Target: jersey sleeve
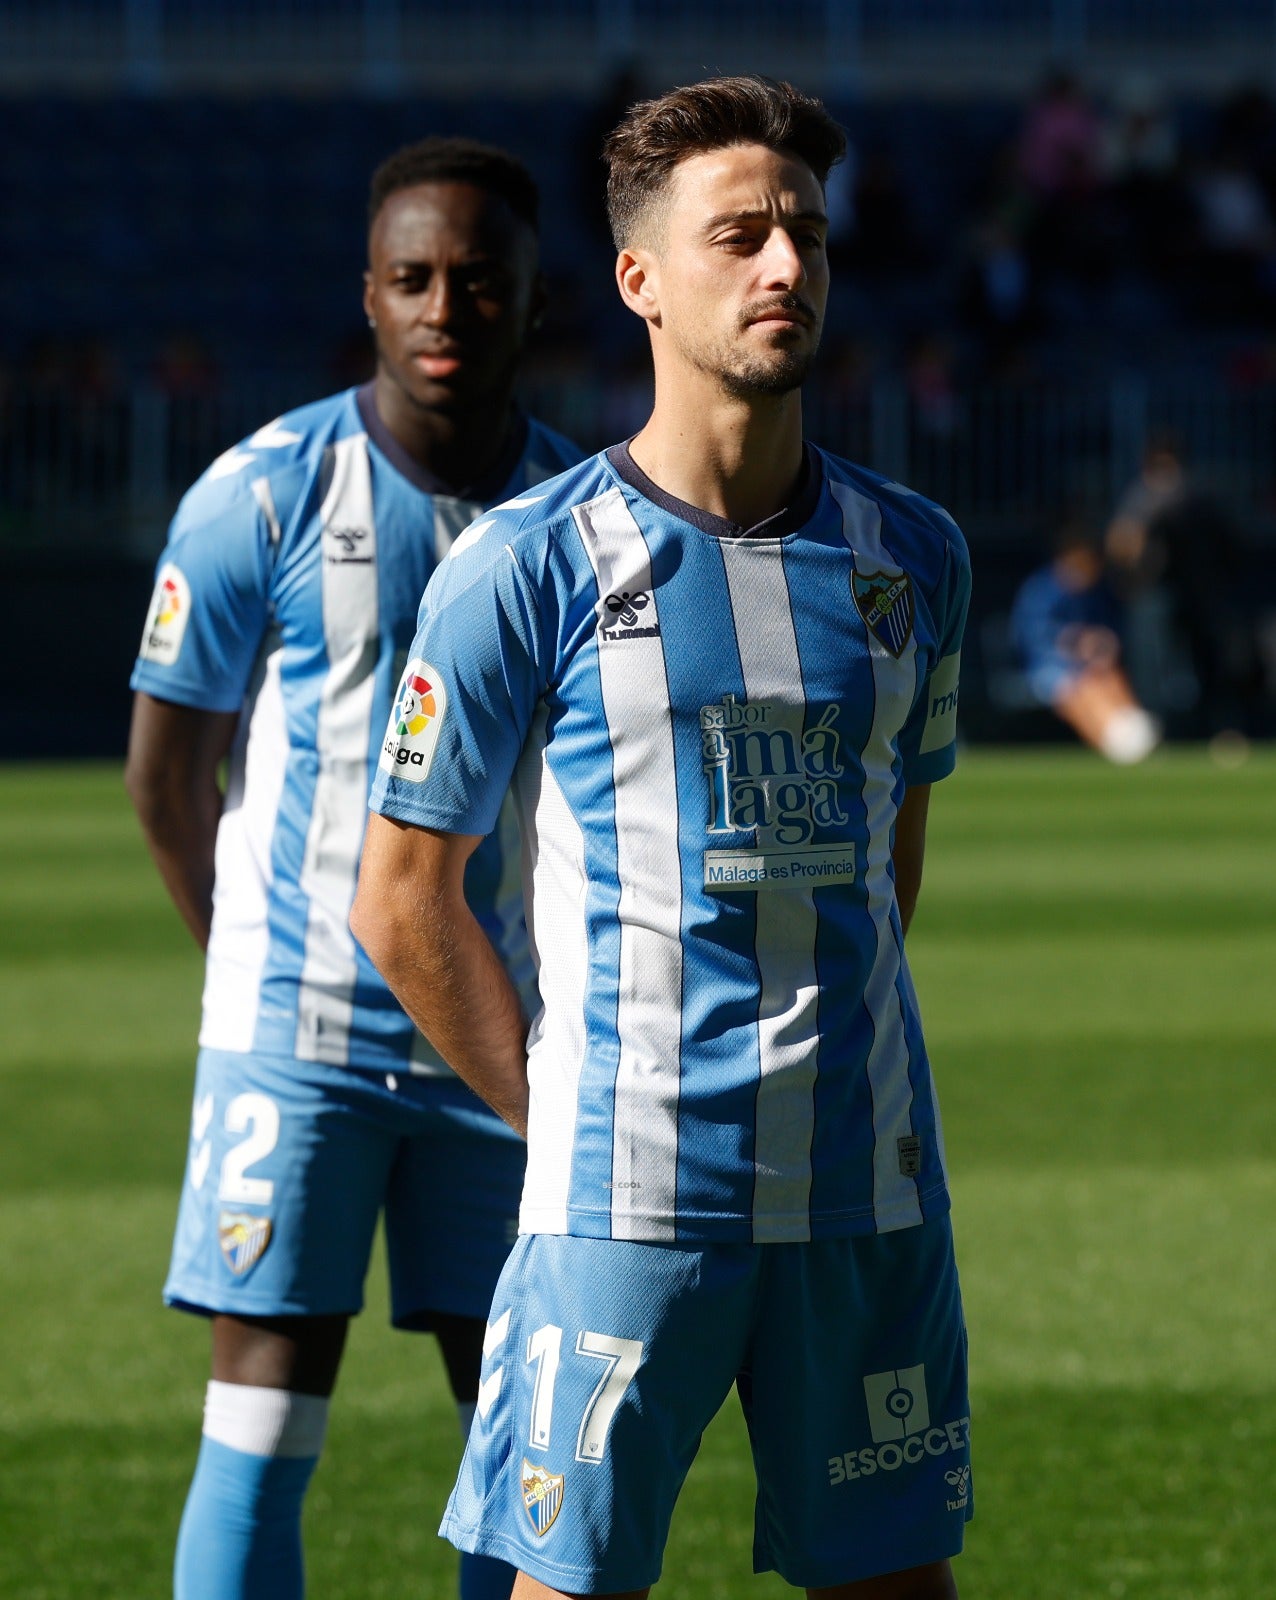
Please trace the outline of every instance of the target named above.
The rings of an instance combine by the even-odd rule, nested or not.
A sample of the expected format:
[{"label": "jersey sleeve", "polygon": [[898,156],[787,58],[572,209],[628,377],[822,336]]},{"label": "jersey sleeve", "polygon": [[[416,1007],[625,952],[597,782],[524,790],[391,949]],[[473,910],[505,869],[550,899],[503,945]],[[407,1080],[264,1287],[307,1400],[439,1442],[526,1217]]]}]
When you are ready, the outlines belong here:
[{"label": "jersey sleeve", "polygon": [[906,785],[930,784],[951,774],[956,764],[956,732],[962,643],[970,599],[970,562],[964,539],[953,525],[948,531],[944,560],[939,580],[929,600],[935,631],[936,649],[913,709],[900,735],[903,774]]},{"label": "jersey sleeve", "polygon": [[420,613],[418,630],[394,701],[370,795],[370,809],[395,820],[454,833],[485,835],[493,829],[547,679],[552,648],[542,637],[543,595],[535,595],[518,558],[489,522],[482,554],[473,548],[443,563],[429,583]]},{"label": "jersey sleeve", "polygon": [[162,699],[199,709],[228,712],[238,710],[248,687],[269,617],[269,588],[272,562],[269,530],[252,485],[241,482],[231,487],[197,485],[186,498],[170,530],[169,541],[157,568],[156,582],[130,686]]}]

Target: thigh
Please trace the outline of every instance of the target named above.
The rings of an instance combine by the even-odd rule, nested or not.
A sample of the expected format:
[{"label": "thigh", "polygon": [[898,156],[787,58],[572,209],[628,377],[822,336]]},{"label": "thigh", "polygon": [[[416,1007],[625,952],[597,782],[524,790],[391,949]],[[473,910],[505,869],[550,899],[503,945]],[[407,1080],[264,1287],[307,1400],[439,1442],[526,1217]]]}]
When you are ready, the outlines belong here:
[{"label": "thigh", "polygon": [[916,1227],[881,1235],[772,1247],[755,1338],[741,1386],[759,1479],[754,1560],[759,1571],[773,1568],[794,1586],[818,1589],[942,1561],[961,1550],[965,1522],[972,1513],[965,1330],[948,1217],[943,1215]]},{"label": "thigh", "polygon": [[371,1243],[399,1137],[384,1106],[387,1093],[384,1078],[275,1057],[203,1050],[198,1064],[189,1154],[165,1299],[183,1308],[244,1318],[350,1315],[360,1310]]},{"label": "thigh", "polygon": [[399,1078],[397,1093],[404,1101],[410,1135],[399,1145],[386,1193],[385,1219],[393,1320],[398,1327],[440,1330],[441,1316],[483,1319],[488,1314],[495,1285],[515,1238],[526,1154],[526,1143],[459,1082]]},{"label": "thigh", "polygon": [[553,1589],[570,1593],[619,1593],[643,1588],[657,1580],[674,1504],[705,1428],[729,1391],[747,1344],[757,1271],[754,1247],[668,1248],[651,1244],[551,1236],[520,1237],[497,1287],[489,1323],[476,1419],[442,1531],[462,1549],[499,1557]]}]

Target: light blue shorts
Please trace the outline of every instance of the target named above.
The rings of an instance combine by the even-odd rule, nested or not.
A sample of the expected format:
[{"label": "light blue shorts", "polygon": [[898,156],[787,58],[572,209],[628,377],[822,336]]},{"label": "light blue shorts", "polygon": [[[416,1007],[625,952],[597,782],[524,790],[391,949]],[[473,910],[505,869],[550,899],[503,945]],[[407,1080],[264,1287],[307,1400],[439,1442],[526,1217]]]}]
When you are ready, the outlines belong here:
[{"label": "light blue shorts", "polygon": [[958,1553],[972,1508],[965,1328],[947,1215],[903,1231],[809,1243],[683,1247],[556,1236],[520,1237],[497,1286],[487,1336],[478,1412],[440,1532],[462,1550],[499,1557],[555,1589],[605,1594],[644,1587],[657,1581],[674,1504],[707,1426],[735,1384],[745,1412],[757,1476],[753,1569],[774,1570],[798,1588],[828,1586],[926,1564]]},{"label": "light blue shorts", "polygon": [[459,1081],[368,1072],[268,1056],[205,1049],[198,1061],[189,1155],[164,1300],[185,1310],[250,1316],[353,1314],[359,1310],[378,1215],[384,1208],[393,1323],[428,1330],[433,1312],[485,1317],[497,1279],[516,1233],[526,1145]]}]

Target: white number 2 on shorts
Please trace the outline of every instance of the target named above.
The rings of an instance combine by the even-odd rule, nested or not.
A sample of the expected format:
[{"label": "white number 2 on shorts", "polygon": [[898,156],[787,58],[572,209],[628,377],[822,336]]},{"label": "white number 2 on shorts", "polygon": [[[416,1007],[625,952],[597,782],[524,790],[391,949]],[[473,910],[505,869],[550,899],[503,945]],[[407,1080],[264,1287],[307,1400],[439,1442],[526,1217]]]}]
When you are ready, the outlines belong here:
[{"label": "white number 2 on shorts", "polygon": [[278,1108],[273,1100],[261,1093],[243,1093],[233,1098],[227,1107],[224,1124],[229,1133],[248,1133],[246,1137],[228,1151],[222,1162],[218,1195],[222,1203],[268,1205],[273,1197],[273,1181],[245,1176],[247,1169],[270,1154],[277,1144],[280,1120]]},{"label": "white number 2 on shorts", "polygon": [[[599,1462],[604,1454],[609,1428],[626,1390],[642,1360],[643,1342],[582,1330],[576,1340],[576,1354],[604,1362],[604,1370],[590,1397],[581,1420],[576,1447],[576,1460],[583,1462]],[[535,1449],[549,1448],[555,1387],[560,1363],[563,1329],[550,1323],[536,1330],[528,1339],[527,1363],[537,1367],[528,1442]]]}]

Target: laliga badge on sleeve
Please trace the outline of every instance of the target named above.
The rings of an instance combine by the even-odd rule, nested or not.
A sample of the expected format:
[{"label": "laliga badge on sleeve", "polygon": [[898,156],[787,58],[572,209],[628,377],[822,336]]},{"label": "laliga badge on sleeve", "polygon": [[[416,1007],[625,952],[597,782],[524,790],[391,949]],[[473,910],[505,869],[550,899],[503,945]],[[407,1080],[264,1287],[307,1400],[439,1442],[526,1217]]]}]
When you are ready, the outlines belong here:
[{"label": "laliga badge on sleeve", "polygon": [[428,775],[446,708],[446,692],[437,671],[420,657],[408,662],[397,693],[378,764],[387,774],[420,784]]},{"label": "laliga badge on sleeve", "polygon": [[179,654],[190,613],[191,595],[189,584],[184,574],[173,562],[166,562],[160,570],[154,590],[139,652],[142,659],[161,666],[173,665]]}]

